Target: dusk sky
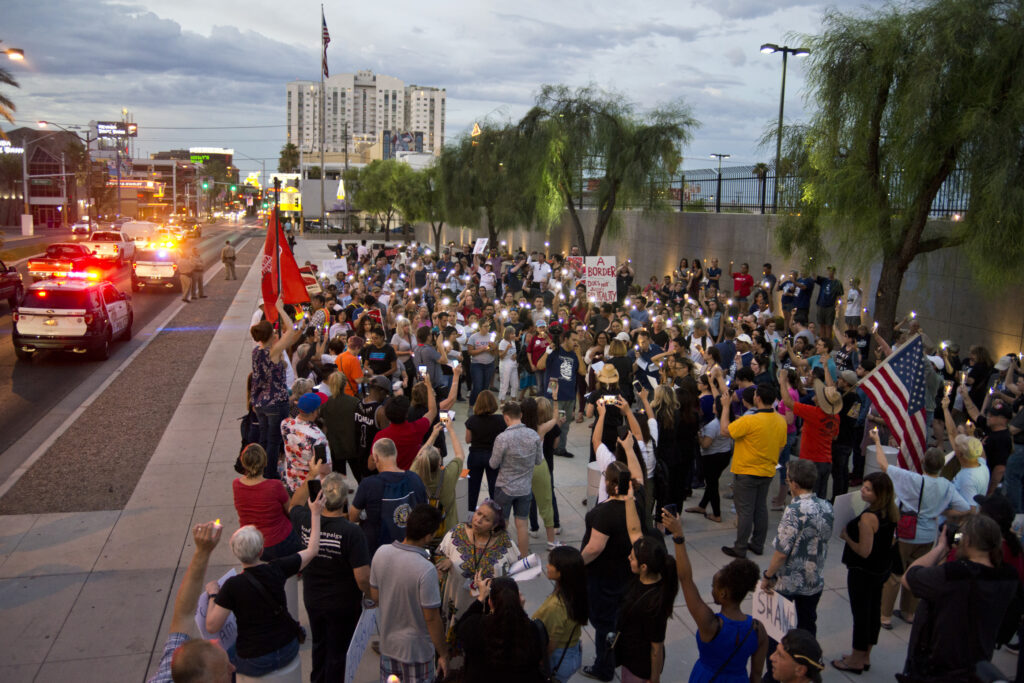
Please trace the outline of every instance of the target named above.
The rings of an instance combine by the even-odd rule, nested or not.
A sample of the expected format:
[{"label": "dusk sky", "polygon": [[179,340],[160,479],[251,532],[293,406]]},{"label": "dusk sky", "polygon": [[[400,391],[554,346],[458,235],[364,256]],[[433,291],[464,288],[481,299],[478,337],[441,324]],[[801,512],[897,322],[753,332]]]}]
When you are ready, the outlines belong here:
[{"label": "dusk sky", "polygon": [[[791,34],[817,33],[827,7],[853,13],[881,1],[735,0],[629,3],[604,1],[430,2],[393,1],[380,3],[324,3],[331,39],[327,56],[332,74],[368,69],[413,83],[447,88],[447,141],[469,131],[475,120],[516,120],[527,111],[542,83],[594,84],[623,94],[642,109],[678,99],[688,102],[701,125],[684,151],[685,168],[708,168],[712,152],[731,153],[725,165],[744,165],[772,159],[773,151],[756,148],[762,133],[777,118],[782,56],[759,53],[763,42],[797,45]],[[189,146],[225,146],[267,162],[267,171],[275,170],[278,153],[285,140],[285,84],[292,79],[319,79],[320,3],[307,0],[230,2],[203,0],[100,2],[93,0],[5,0],[0,38],[5,47],[23,47],[27,60],[5,64],[22,87],[4,92],[16,102],[18,125],[34,125],[39,118],[72,124],[119,118],[122,107],[129,109],[140,126],[136,155]],[[788,123],[805,117],[803,63],[791,57],[787,83],[786,116]],[[259,169],[259,164],[237,156],[237,165],[244,170]]]}]

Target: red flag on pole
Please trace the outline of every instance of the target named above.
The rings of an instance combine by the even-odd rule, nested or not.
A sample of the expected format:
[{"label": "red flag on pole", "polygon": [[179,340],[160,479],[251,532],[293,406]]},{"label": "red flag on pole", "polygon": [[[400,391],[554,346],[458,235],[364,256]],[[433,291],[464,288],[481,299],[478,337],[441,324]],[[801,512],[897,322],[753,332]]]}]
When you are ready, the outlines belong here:
[{"label": "red flag on pole", "polygon": [[[289,247],[283,230],[276,217],[276,213],[272,212],[268,220],[267,235],[261,263],[261,285],[264,302],[264,312],[268,321],[273,322],[277,321],[276,301],[282,293],[284,303],[296,304],[309,301],[309,297],[294,257]],[[280,276],[280,284],[278,280],[278,272]],[[275,242],[277,247],[275,254]]]}]

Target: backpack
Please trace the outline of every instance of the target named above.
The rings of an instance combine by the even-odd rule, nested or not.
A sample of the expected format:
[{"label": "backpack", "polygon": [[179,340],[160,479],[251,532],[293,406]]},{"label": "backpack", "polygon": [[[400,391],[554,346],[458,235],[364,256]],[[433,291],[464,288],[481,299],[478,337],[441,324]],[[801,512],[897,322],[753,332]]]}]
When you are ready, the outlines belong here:
[{"label": "backpack", "polygon": [[379,533],[379,545],[387,545],[394,541],[403,541],[406,533],[406,523],[409,515],[415,503],[414,491],[410,483],[410,478],[407,474],[397,481],[390,481],[384,480],[384,487],[381,503]]},{"label": "backpack", "polygon": [[240,429],[241,443],[239,453],[236,459],[234,466],[235,471],[240,474],[244,474],[245,472],[240,460],[241,453],[250,443],[258,443],[259,439],[259,424],[258,417],[253,409],[249,408],[248,414],[239,418],[240,422]]}]

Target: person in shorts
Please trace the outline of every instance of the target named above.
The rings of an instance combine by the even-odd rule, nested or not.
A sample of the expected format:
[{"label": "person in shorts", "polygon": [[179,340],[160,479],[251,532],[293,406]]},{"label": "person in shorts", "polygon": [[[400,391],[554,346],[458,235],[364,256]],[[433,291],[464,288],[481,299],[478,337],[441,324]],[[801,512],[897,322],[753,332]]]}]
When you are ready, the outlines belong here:
[{"label": "person in shorts", "polygon": [[515,517],[517,533],[517,544],[521,555],[528,556],[528,518],[531,499],[533,469],[544,462],[541,438],[536,431],[522,424],[522,410],[520,404],[511,401],[503,406],[502,412],[507,428],[495,438],[489,463],[490,467],[498,470],[495,500],[501,507],[506,519]]}]

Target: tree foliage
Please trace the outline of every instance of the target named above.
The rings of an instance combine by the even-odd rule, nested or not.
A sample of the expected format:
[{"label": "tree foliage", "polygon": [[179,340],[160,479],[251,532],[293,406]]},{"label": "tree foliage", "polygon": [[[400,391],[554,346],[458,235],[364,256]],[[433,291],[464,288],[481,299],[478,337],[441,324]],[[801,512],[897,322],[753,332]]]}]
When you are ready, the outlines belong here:
[{"label": "tree foliage", "polygon": [[375,160],[361,169],[358,175],[358,191],[354,198],[354,202],[360,209],[374,214],[379,222],[384,228],[386,240],[393,219],[399,212],[403,197],[413,177],[413,171],[407,164],[393,159]]},{"label": "tree foliage", "polygon": [[[605,234],[614,235],[622,224],[616,210],[619,205],[640,205],[646,210],[667,209],[668,184],[675,175],[682,158],[681,151],[697,124],[686,104],[679,102],[642,114],[638,112],[636,105],[615,94],[591,86],[572,90],[565,86],[546,85],[540,90],[535,107],[520,121],[519,131],[528,153],[519,156],[537,187],[535,214],[549,221],[567,209],[573,222],[581,252],[597,256]],[[594,194],[597,216],[593,237],[588,245],[576,204],[590,182],[597,182]]]},{"label": "tree foliage", "polygon": [[406,220],[430,223],[435,253],[440,253],[441,245],[441,232],[448,216],[447,204],[449,195],[444,180],[443,168],[446,162],[451,164],[443,151],[441,157],[428,168],[411,172],[400,198],[399,207]]},{"label": "tree foliage", "polygon": [[[802,180],[801,214],[781,222],[779,233],[780,245],[788,251],[806,244],[819,249],[825,236],[844,253],[883,262],[875,311],[883,331],[894,321],[902,279],[910,263],[921,254],[957,246],[968,256],[981,283],[995,288],[1021,276],[1018,265],[1024,254],[1024,80],[1024,4],[1002,0],[928,0],[908,6],[891,7],[854,15],[831,11],[825,15],[823,34],[805,39],[811,50],[808,81],[810,100],[816,111],[807,127],[789,138],[788,150],[802,159],[797,168]],[[963,173],[969,191],[970,207],[962,222],[929,223],[932,202],[954,173]]]},{"label": "tree foliage", "polygon": [[[0,116],[12,124],[15,122],[14,115],[16,107],[11,99],[2,93],[0,93]],[[20,86],[8,70],[0,67],[0,85],[4,85],[16,88]],[[5,132],[0,129],[0,139],[7,139]]]},{"label": "tree foliage", "polygon": [[299,171],[300,154],[297,146],[293,143],[289,142],[282,147],[280,152],[278,166],[278,172],[285,173],[295,173]]}]

